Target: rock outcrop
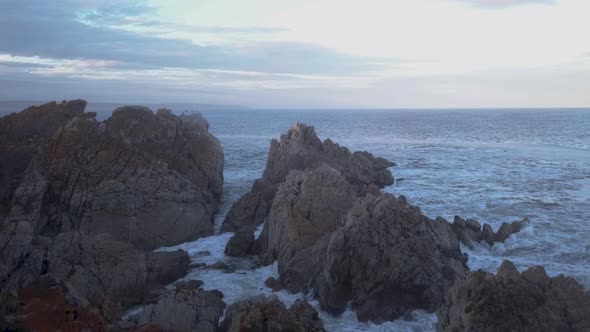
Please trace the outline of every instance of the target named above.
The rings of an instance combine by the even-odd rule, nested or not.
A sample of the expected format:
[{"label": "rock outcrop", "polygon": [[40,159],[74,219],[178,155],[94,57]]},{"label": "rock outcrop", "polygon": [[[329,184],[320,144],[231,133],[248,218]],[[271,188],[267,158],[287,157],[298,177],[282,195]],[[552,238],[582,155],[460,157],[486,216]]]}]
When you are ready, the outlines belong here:
[{"label": "rock outcrop", "polygon": [[228,213],[221,231],[234,231],[238,228],[245,225],[258,225],[262,223],[267,215],[275,195],[280,185],[292,170],[313,170],[324,164],[338,171],[351,185],[358,193],[373,192],[393,183],[393,178],[388,168],[394,166],[394,164],[382,158],[377,158],[367,152],[357,152],[351,153],[347,148],[342,147],[328,139],[322,142],[317,136],[313,127],[298,123],[285,134],[281,136],[280,141],[272,139],[265,171],[260,179],[256,180],[250,192],[244,196],[234,204]]},{"label": "rock outcrop", "polygon": [[79,296],[71,286],[64,282],[59,282],[49,277],[43,277],[20,291],[18,298],[11,301],[8,313],[5,317],[4,327],[0,322],[0,330],[5,331],[74,331],[80,332],[85,331],[107,332],[107,325],[97,310],[90,305],[83,297]]},{"label": "rock outcrop", "polygon": [[138,329],[151,327],[159,331],[184,331],[215,332],[218,330],[219,320],[223,313],[226,306],[217,292],[210,291],[206,291],[200,288],[188,287],[165,291],[154,303],[146,306],[139,318],[137,324]]},{"label": "rock outcrop", "polygon": [[474,243],[479,243],[483,241],[491,246],[498,242],[504,242],[509,236],[522,230],[529,222],[528,218],[526,218],[509,223],[504,222],[498,230],[498,232],[494,232],[491,226],[487,223],[482,226],[477,220],[471,219],[465,220],[459,216],[455,216],[450,228],[455,232],[462,243],[472,249]]},{"label": "rock outcrop", "polygon": [[[0,303],[9,298],[18,298],[20,291],[42,276],[49,276],[69,284],[109,321],[117,320],[123,307],[142,302],[147,293],[185,275],[190,260],[185,252],[155,253],[143,251],[196,239],[213,233],[213,217],[221,195],[223,180],[223,152],[217,139],[208,132],[208,124],[200,115],[176,116],[169,110],[161,109],[155,115],[149,108],[134,106],[119,108],[104,122],[97,122],[94,113],[84,113],[86,102],[79,100],[32,107],[0,118],[0,200]],[[8,310],[0,305],[0,314]]]},{"label": "rock outcrop", "polygon": [[359,320],[380,322],[394,319],[413,309],[435,310],[443,301],[446,293],[456,280],[464,278],[467,272],[466,262],[468,258],[459,251],[459,244],[448,223],[432,220],[424,216],[417,207],[412,206],[388,194],[384,194],[377,196],[370,195],[358,199],[348,213],[345,224],[332,235],[327,250],[326,264],[320,279],[316,286],[316,292],[323,308],[333,313],[342,313],[351,299]]},{"label": "rock outcrop", "polygon": [[313,332],[325,331],[323,324],[316,310],[307,302],[303,300],[297,300],[289,309],[275,296],[265,297],[263,294],[243,301],[236,302],[228,307],[222,326],[221,331],[227,332],[272,331]]},{"label": "rock outcrop", "polygon": [[532,267],[520,274],[510,261],[504,261],[496,275],[480,271],[470,273],[465,280],[459,281],[450,289],[446,301],[437,312],[438,320],[437,331],[575,331],[590,331],[590,295],[572,278],[561,275],[553,278],[548,277],[543,267],[539,266]]}]

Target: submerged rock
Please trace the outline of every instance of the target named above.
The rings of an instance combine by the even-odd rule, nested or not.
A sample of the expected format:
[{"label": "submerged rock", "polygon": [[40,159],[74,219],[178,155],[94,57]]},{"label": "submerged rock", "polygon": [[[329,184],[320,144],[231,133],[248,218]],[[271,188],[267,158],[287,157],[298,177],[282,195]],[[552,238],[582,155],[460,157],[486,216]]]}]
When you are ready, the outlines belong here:
[{"label": "submerged rock", "polygon": [[437,311],[438,320],[437,331],[576,331],[590,331],[590,296],[573,278],[560,275],[550,279],[542,266],[534,266],[520,274],[510,261],[504,261],[495,275],[481,271],[470,273],[465,280],[459,281],[450,289],[445,302]]},{"label": "submerged rock", "polygon": [[493,246],[496,242],[504,242],[509,236],[522,230],[529,222],[528,218],[527,218],[509,223],[504,222],[499,229],[497,233],[495,233],[490,225],[486,223],[482,228],[479,222],[473,219],[464,219],[459,216],[455,216],[450,228],[455,232],[462,243],[470,248],[473,248],[473,244],[485,241],[489,246]]},{"label": "submerged rock", "polygon": [[289,309],[275,296],[266,297],[262,294],[230,305],[227,309],[221,330],[225,332],[270,331],[314,332],[325,331],[323,324],[316,310],[307,302],[303,300],[297,300]]}]

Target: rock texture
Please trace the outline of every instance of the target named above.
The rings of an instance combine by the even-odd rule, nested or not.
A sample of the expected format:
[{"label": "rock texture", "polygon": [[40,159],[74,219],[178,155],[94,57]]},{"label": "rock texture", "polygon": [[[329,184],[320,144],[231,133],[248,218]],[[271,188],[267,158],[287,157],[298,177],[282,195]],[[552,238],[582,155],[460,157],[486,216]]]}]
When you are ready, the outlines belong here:
[{"label": "rock texture", "polygon": [[6,326],[0,326],[3,331],[85,331],[107,332],[107,325],[97,310],[94,308],[69,285],[63,282],[59,282],[49,277],[42,277],[21,291],[18,298],[14,300],[5,321]]},{"label": "rock texture", "polygon": [[343,313],[350,299],[356,311],[358,319],[362,321],[371,320],[378,322],[394,319],[413,309],[435,310],[444,300],[444,296],[455,280],[462,279],[467,274],[466,257],[460,251],[458,242],[448,223],[432,220],[422,215],[419,209],[387,194],[376,196],[371,195],[358,199],[348,213],[345,225],[337,230],[331,237],[327,250],[326,265],[316,289],[322,307],[333,313]]},{"label": "rock texture", "polygon": [[160,331],[171,331],[188,332],[192,331],[199,332],[216,332],[219,324],[219,319],[222,315],[226,306],[217,292],[207,291],[200,288],[188,287],[166,291],[158,298],[156,302],[145,307],[143,312],[139,318],[137,325],[138,329],[146,329],[150,327],[155,330]]},{"label": "rock texture", "polygon": [[[188,268],[189,260],[185,252],[153,253],[143,251],[180,243],[213,233],[213,217],[221,195],[223,179],[223,154],[219,141],[208,132],[206,121],[198,115],[177,117],[164,108],[155,114],[147,108],[135,106],[119,108],[104,122],[95,121],[95,113],[84,113],[85,101],[78,100],[37,106],[0,118],[0,200],[0,303],[9,298],[18,298],[20,291],[42,276],[49,276],[68,283],[109,321],[117,319],[123,307],[142,301],[147,293],[182,276]],[[8,309],[0,305],[0,314]]]},{"label": "rock texture", "polygon": [[576,331],[590,331],[590,294],[584,292],[583,287],[572,278],[561,275],[553,278],[548,277],[543,267],[537,266],[520,273],[511,262],[505,260],[495,275],[479,271],[470,273],[464,281],[457,282],[450,290],[445,303],[437,312],[438,320],[437,331]]},{"label": "rock texture", "polygon": [[221,330],[225,332],[243,332],[266,331],[315,332],[325,331],[323,324],[316,310],[306,301],[298,300],[288,309],[275,296],[267,297],[261,295],[246,300],[237,302],[229,306],[226,313]]},{"label": "rock texture", "polygon": [[280,141],[272,139],[266,167],[262,177],[255,182],[250,192],[244,196],[233,205],[224,221],[222,231],[233,231],[244,225],[258,225],[262,223],[267,215],[279,186],[292,170],[313,170],[324,164],[338,171],[353,187],[359,193],[379,191],[377,190],[393,183],[393,178],[388,168],[394,166],[394,164],[382,158],[377,158],[367,152],[357,152],[351,153],[347,148],[342,147],[328,139],[322,142],[317,136],[313,127],[298,123],[285,134],[281,136]]},{"label": "rock texture", "polygon": [[491,226],[487,223],[482,226],[477,220],[471,219],[465,220],[459,216],[455,216],[451,228],[457,235],[460,241],[465,245],[471,248],[473,248],[474,243],[486,242],[489,246],[493,246],[496,242],[504,242],[509,236],[522,230],[529,222],[528,218],[527,218],[509,223],[504,222],[498,230],[498,232],[494,232]]}]

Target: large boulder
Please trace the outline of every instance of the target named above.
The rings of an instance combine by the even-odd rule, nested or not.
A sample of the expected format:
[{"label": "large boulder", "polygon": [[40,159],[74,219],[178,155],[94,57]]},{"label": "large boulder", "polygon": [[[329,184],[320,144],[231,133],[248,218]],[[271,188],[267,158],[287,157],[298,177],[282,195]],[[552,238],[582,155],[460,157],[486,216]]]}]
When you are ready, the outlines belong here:
[{"label": "large boulder", "polygon": [[323,272],[316,286],[316,293],[323,308],[332,313],[342,313],[350,300],[360,321],[371,320],[377,322],[394,319],[413,309],[435,310],[444,300],[445,294],[455,281],[464,277],[467,273],[466,258],[460,251],[459,243],[448,223],[430,219],[424,216],[418,208],[407,204],[404,200],[395,198],[389,194],[382,194],[377,196],[369,195],[358,199],[348,213],[345,224],[332,235],[327,248],[326,259]]},{"label": "large boulder", "polygon": [[322,165],[326,165],[337,171],[349,182],[356,192],[363,194],[367,192],[376,192],[380,188],[393,183],[393,177],[388,169],[396,164],[375,156],[367,152],[357,152],[351,153],[346,147],[342,147],[328,139],[322,142],[315,132],[314,127],[298,123],[281,136],[280,140],[272,139],[266,166],[262,178],[256,180],[250,192],[245,195],[232,206],[225,220],[221,231],[233,231],[244,225],[260,225],[267,216],[276,192],[281,184],[292,171],[314,170]]},{"label": "large boulder", "polygon": [[318,265],[312,263],[318,258],[317,247],[316,243],[325,238],[342,226],[347,212],[353,204],[356,194],[351,184],[336,170],[324,164],[320,167],[311,171],[292,171],[278,189],[260,238],[262,250],[261,255],[263,264],[270,264],[276,260],[278,261],[278,268],[283,286],[293,292],[307,291],[317,272]]},{"label": "large boulder", "polygon": [[151,327],[158,331],[199,332],[215,332],[218,330],[219,320],[223,313],[226,306],[217,292],[211,291],[206,291],[200,288],[186,287],[173,290],[168,290],[159,296],[155,303],[150,304],[145,307],[137,322],[137,326],[139,330]]},{"label": "large boulder", "polygon": [[495,275],[481,271],[470,273],[465,280],[460,280],[450,289],[445,302],[437,311],[438,320],[437,331],[584,331],[590,331],[590,295],[572,278],[561,275],[551,278],[547,276],[543,267],[539,266],[531,267],[520,274],[510,261],[504,261]]},{"label": "large boulder", "polygon": [[289,309],[275,296],[266,297],[261,295],[229,305],[221,329],[224,332],[240,332],[273,331],[310,332],[318,332],[325,331],[323,324],[316,310],[307,302],[303,300],[297,300]]}]

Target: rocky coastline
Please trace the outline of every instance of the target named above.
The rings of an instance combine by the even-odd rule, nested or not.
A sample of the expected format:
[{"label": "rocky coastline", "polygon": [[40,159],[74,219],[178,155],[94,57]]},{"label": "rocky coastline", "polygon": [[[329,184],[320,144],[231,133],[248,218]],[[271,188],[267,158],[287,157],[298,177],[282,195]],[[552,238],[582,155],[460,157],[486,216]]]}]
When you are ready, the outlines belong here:
[{"label": "rocky coastline", "polygon": [[[185,251],[152,251],[160,247],[172,246],[214,234],[213,218],[219,207],[223,186],[224,153],[220,143],[208,130],[208,122],[198,114],[176,116],[171,110],[131,106],[117,108],[109,119],[99,123],[92,112],[85,112],[86,101],[77,100],[33,106],[0,119],[0,330],[17,331],[85,330],[101,331],[325,331],[317,311],[304,299],[287,308],[276,296],[260,295],[227,304],[221,291],[203,289],[201,280],[179,281],[190,271],[190,259]],[[495,232],[490,225],[456,216],[452,223],[441,217],[431,219],[402,197],[381,190],[395,182],[390,169],[395,163],[362,151],[353,152],[329,139],[321,141],[312,126],[298,123],[279,138],[271,141],[265,170],[249,191],[235,202],[227,214],[220,231],[233,233],[224,250],[227,257],[247,257],[261,266],[277,263],[279,276],[265,281],[272,290],[309,294],[327,314],[338,315],[351,306],[358,320],[380,323],[410,316],[416,308],[437,313],[437,331],[585,331],[590,330],[590,294],[572,278],[561,276],[549,278],[542,267],[532,267],[521,273],[507,260],[496,274],[468,270],[468,257],[460,247],[493,246],[532,223],[527,218],[504,224]],[[124,318],[124,312],[136,305],[143,309],[131,319]],[[221,263],[198,268],[219,268],[231,273],[231,267]]]}]

